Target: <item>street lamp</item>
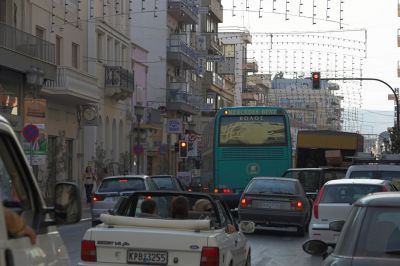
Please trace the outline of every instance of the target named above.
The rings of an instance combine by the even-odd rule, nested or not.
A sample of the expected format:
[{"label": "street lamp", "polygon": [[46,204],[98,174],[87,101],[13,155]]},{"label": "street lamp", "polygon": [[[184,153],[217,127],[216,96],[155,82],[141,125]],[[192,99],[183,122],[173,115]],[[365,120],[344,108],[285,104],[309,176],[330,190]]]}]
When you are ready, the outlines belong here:
[{"label": "street lamp", "polygon": [[136,161],[136,174],[139,174],[140,153],[140,123],[142,118],[144,114],[144,107],[139,105],[135,105],[134,110],[135,108],[135,113],[137,122],[137,126],[136,143],[136,156],[137,154]]}]

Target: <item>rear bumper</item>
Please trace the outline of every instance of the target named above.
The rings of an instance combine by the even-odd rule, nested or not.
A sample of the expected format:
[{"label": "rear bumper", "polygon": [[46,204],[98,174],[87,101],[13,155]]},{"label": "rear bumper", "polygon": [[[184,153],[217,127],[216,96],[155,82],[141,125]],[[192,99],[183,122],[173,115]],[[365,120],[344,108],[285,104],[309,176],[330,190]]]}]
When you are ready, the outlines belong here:
[{"label": "rear bumper", "polygon": [[296,226],[305,226],[307,222],[307,218],[308,216],[306,212],[287,211],[275,210],[255,209],[251,210],[247,210],[240,208],[238,212],[239,214],[239,220],[248,221],[253,221],[256,225],[267,226],[279,227]]}]

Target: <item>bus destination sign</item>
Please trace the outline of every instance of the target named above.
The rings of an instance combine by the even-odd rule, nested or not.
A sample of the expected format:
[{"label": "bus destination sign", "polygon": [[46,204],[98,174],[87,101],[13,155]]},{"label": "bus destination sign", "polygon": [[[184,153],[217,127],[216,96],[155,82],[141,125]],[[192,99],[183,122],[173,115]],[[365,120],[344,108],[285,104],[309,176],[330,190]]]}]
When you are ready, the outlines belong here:
[{"label": "bus destination sign", "polygon": [[283,113],[281,109],[232,109],[230,110],[226,110],[224,111],[224,115],[282,115]]}]

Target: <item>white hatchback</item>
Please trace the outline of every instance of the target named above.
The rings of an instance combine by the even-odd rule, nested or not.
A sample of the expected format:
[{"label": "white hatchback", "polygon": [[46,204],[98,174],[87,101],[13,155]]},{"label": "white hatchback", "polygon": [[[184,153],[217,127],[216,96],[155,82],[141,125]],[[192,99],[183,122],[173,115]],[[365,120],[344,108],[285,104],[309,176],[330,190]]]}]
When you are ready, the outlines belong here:
[{"label": "white hatchback", "polygon": [[328,244],[334,244],[336,243],[340,233],[329,230],[329,223],[340,220],[345,221],[353,203],[367,194],[377,192],[392,191],[396,191],[396,189],[390,181],[375,179],[340,179],[327,182],[320,190],[314,203],[312,216],[309,228],[309,235],[310,239],[320,240]]}]

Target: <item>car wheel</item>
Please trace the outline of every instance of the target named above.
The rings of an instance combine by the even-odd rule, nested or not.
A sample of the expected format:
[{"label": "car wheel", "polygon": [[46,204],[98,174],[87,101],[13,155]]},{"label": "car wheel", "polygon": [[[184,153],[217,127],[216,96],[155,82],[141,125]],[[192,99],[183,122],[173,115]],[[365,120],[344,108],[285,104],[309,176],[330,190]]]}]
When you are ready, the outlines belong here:
[{"label": "car wheel", "polygon": [[297,235],[300,236],[305,236],[306,231],[305,230],[306,226],[298,226],[297,229]]},{"label": "car wheel", "polygon": [[249,253],[246,260],[245,266],[251,266],[251,256],[250,251],[249,249]]}]

